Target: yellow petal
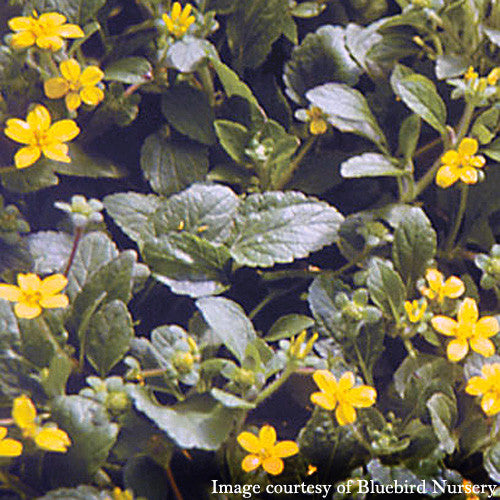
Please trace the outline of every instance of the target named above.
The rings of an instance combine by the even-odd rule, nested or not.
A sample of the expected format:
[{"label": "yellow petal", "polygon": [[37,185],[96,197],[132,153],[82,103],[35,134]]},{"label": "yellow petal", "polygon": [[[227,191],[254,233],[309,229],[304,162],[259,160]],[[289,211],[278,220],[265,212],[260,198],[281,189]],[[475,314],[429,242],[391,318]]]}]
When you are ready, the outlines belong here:
[{"label": "yellow petal", "polygon": [[450,341],[447,347],[447,353],[449,361],[455,362],[459,361],[464,358],[467,354],[469,349],[468,341],[461,339],[456,339],[451,341]]},{"label": "yellow petal", "polygon": [[481,370],[484,377],[493,379],[493,383],[498,384],[500,385],[500,363],[493,363],[491,364],[487,364],[483,365],[482,370]]},{"label": "yellow petal", "polygon": [[13,403],[12,413],[12,417],[16,425],[22,430],[29,427],[33,425],[36,417],[36,411],[35,407],[30,399],[25,395],[23,395],[16,398]]},{"label": "yellow petal", "polygon": [[239,443],[242,448],[251,453],[257,453],[260,451],[261,447],[258,437],[251,433],[246,431],[239,434],[237,438],[237,442]]},{"label": "yellow petal", "polygon": [[436,184],[440,187],[444,189],[449,187],[455,183],[459,178],[459,168],[447,165],[446,165],[441,167],[440,167],[436,175]]},{"label": "yellow petal", "polygon": [[491,316],[485,316],[480,318],[475,327],[475,334],[478,336],[487,337],[485,338],[491,337],[497,334],[500,330],[500,326],[497,319]]},{"label": "yellow petal", "polygon": [[47,145],[42,148],[42,150],[45,156],[50,159],[66,163],[70,163],[71,159],[68,155],[68,151],[69,149],[67,145],[62,143],[53,143]]},{"label": "yellow petal", "polygon": [[327,130],[327,123],[324,119],[320,118],[321,119],[315,119],[310,122],[309,129],[312,135],[319,135],[324,134]]},{"label": "yellow petal", "polygon": [[458,325],[456,321],[448,317],[444,316],[436,316],[431,319],[431,323],[435,330],[444,335],[451,336],[455,336],[457,331]]},{"label": "yellow petal", "polygon": [[85,35],[81,28],[74,24],[65,24],[57,29],[56,32],[59,37],[70,38],[80,38],[85,36]]},{"label": "yellow petal", "polygon": [[180,21],[181,21],[184,23],[189,17],[192,11],[192,5],[188,3],[185,6],[180,17]]},{"label": "yellow petal", "polygon": [[478,173],[476,169],[472,167],[465,167],[461,169],[460,170],[460,178],[464,183],[469,184],[476,184],[478,180]]},{"label": "yellow petal", "polygon": [[354,386],[355,382],[355,378],[353,373],[349,371],[349,372],[344,373],[339,380],[338,385],[338,391],[341,392],[345,392],[349,390]]},{"label": "yellow petal", "polygon": [[39,305],[34,305],[23,302],[17,302],[14,307],[14,312],[18,318],[29,319],[33,319],[37,317],[41,314],[42,310]]},{"label": "yellow petal", "polygon": [[93,106],[98,105],[104,98],[104,92],[99,87],[95,86],[87,86],[82,89],[80,93],[81,98],[85,104]]},{"label": "yellow petal", "polygon": [[7,300],[11,302],[16,302],[21,298],[22,294],[21,290],[16,286],[7,284],[0,284],[0,298]]},{"label": "yellow petal", "polygon": [[475,336],[470,339],[470,346],[472,350],[480,354],[486,358],[492,356],[495,352],[495,347],[491,340],[485,337]]},{"label": "yellow petal", "polygon": [[299,448],[297,444],[293,441],[286,440],[288,441],[282,441],[276,444],[273,451],[273,455],[277,457],[284,458],[292,456],[299,452]]},{"label": "yellow petal", "polygon": [[247,455],[243,460],[241,464],[242,469],[246,472],[250,472],[258,468],[261,464],[261,460],[259,456],[255,455]]},{"label": "yellow petal", "polygon": [[357,408],[363,408],[372,406],[375,403],[377,395],[376,391],[374,388],[367,385],[363,385],[352,389],[349,393],[349,400],[352,405]]},{"label": "yellow petal", "polygon": [[313,403],[327,410],[332,410],[336,407],[337,401],[335,395],[331,393],[320,392],[316,392],[310,395],[310,399]]},{"label": "yellow petal", "polygon": [[51,117],[49,111],[45,107],[41,105],[37,105],[33,110],[28,113],[26,120],[32,130],[37,131],[41,131],[46,132],[50,128],[51,122]]},{"label": "yellow petal", "polygon": [[465,288],[464,284],[461,279],[455,276],[451,276],[445,281],[443,288],[443,293],[446,297],[453,298],[457,298],[461,296],[465,292]]},{"label": "yellow petal", "polygon": [[4,132],[6,136],[15,141],[24,144],[30,144],[34,143],[36,139],[33,131],[30,126],[26,121],[14,118],[6,121],[6,127]]},{"label": "yellow petal", "polygon": [[342,403],[336,408],[335,414],[337,421],[340,425],[348,425],[354,423],[356,420],[356,411],[352,405],[346,403]]},{"label": "yellow petal", "polygon": [[104,77],[104,73],[99,67],[95,66],[90,66],[85,68],[81,75],[80,79],[80,83],[84,86],[94,86],[100,82]]},{"label": "yellow petal", "polygon": [[259,432],[259,438],[261,447],[268,448],[272,447],[275,443],[277,438],[275,428],[269,425],[264,425]]},{"label": "yellow petal", "polygon": [[471,166],[477,168],[481,168],[485,165],[486,161],[485,157],[481,155],[479,155],[472,158],[471,157],[470,164]]},{"label": "yellow petal", "polygon": [[462,139],[458,148],[458,153],[463,156],[468,155],[473,155],[477,152],[478,148],[478,143],[476,139],[466,137],[466,138]]},{"label": "yellow petal", "polygon": [[61,120],[53,124],[50,128],[47,134],[47,142],[64,142],[69,141],[73,139],[79,134],[80,130],[75,121],[67,119]]},{"label": "yellow petal", "polygon": [[462,302],[459,308],[457,316],[459,324],[474,324],[478,321],[479,314],[476,302],[474,299],[468,297]]},{"label": "yellow petal", "polygon": [[7,434],[8,431],[6,427],[0,427],[0,440],[3,440]]},{"label": "yellow petal", "polygon": [[460,164],[460,159],[459,155],[456,151],[452,150],[451,150],[444,153],[441,158],[441,162],[446,165],[449,166],[454,167],[458,167]]},{"label": "yellow petal", "polygon": [[436,269],[430,268],[426,272],[425,277],[431,289],[436,292],[439,292],[443,284],[443,274]]},{"label": "yellow petal", "polygon": [[39,158],[41,154],[41,149],[37,146],[30,146],[21,148],[17,151],[14,157],[14,161],[16,168],[20,169],[25,168],[35,163]]},{"label": "yellow petal", "polygon": [[65,61],[61,62],[59,66],[62,76],[67,80],[73,82],[78,82],[81,74],[81,69],[79,63],[74,59],[72,58]]},{"label": "yellow petal", "polygon": [[162,18],[165,23],[168,32],[173,32],[175,28],[174,24],[170,18],[167,14],[163,14]]},{"label": "yellow petal", "polygon": [[8,23],[9,28],[14,31],[20,31],[29,30],[32,26],[32,19],[28,17],[14,17],[9,20]]},{"label": "yellow petal", "polygon": [[52,78],[44,82],[44,91],[46,96],[51,99],[58,99],[66,95],[69,90],[69,83],[65,79],[60,77],[55,77],[57,78]]},{"label": "yellow petal", "polygon": [[277,475],[281,474],[284,468],[284,464],[283,460],[277,457],[269,457],[262,462],[262,466],[265,471],[272,475]]},{"label": "yellow petal", "polygon": [[44,279],[41,284],[40,290],[43,296],[56,294],[63,290],[67,285],[68,281],[66,277],[62,274],[56,274],[49,276]]},{"label": "yellow petal", "polygon": [[38,19],[38,23],[43,26],[53,28],[64,24],[67,20],[65,16],[59,13],[53,12],[45,13],[40,15]]},{"label": "yellow petal", "polygon": [[171,10],[170,16],[173,21],[176,21],[179,17],[181,13],[182,9],[181,4],[178,2],[174,2],[174,3]]},{"label": "yellow petal", "polygon": [[35,437],[35,442],[38,447],[44,450],[56,452],[67,452],[67,447],[71,445],[71,442],[66,432],[56,428],[48,427],[44,427],[38,431]]},{"label": "yellow petal", "polygon": [[63,294],[56,295],[50,296],[41,299],[39,303],[42,308],[66,308],[69,304],[69,300],[67,296]]},{"label": "yellow petal", "polygon": [[23,447],[21,443],[13,439],[7,438],[9,439],[4,439],[0,441],[0,457],[16,457],[22,454]]},{"label": "yellow petal", "polygon": [[483,396],[481,402],[481,406],[484,412],[489,416],[495,415],[500,412],[500,399],[497,394],[490,392]]},{"label": "yellow petal", "polygon": [[53,51],[55,52],[59,50],[63,47],[63,39],[59,36],[52,35],[54,36],[41,36],[36,38],[36,44],[39,48]]},{"label": "yellow petal", "polygon": [[31,46],[35,43],[36,39],[35,35],[30,31],[21,31],[21,32],[13,34],[10,40],[10,45],[15,49],[23,49]]},{"label": "yellow petal", "polygon": [[65,100],[65,102],[66,106],[69,111],[74,111],[80,107],[81,103],[81,98],[79,93],[77,92],[70,92],[66,95]]},{"label": "yellow petal", "polygon": [[42,283],[40,279],[35,273],[31,273],[23,274],[21,273],[17,275],[17,281],[19,286],[23,292],[28,292],[39,291]]},{"label": "yellow petal", "polygon": [[337,390],[337,382],[335,376],[328,370],[316,370],[313,375],[313,379],[321,391],[330,394],[335,394]]},{"label": "yellow petal", "polygon": [[488,391],[490,385],[488,381],[484,378],[479,376],[473,376],[468,382],[465,391],[469,394],[475,396],[483,394]]}]

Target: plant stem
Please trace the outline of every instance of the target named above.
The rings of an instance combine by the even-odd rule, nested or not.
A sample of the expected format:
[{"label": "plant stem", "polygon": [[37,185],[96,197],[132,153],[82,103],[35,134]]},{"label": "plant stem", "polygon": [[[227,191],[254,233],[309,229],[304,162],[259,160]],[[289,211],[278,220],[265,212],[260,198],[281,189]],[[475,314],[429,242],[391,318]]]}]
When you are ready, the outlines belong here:
[{"label": "plant stem", "polygon": [[202,84],[204,90],[207,95],[209,102],[210,106],[214,108],[215,102],[215,90],[212,75],[208,65],[205,65],[198,70],[198,75]]},{"label": "plant stem", "polygon": [[70,270],[77,252],[78,246],[80,241],[83,234],[83,228],[81,227],[76,227],[75,232],[72,249],[70,255],[69,259],[63,274],[66,278],[68,275]]},{"label": "plant stem", "polygon": [[359,347],[356,341],[357,340],[353,340],[353,343],[358,362],[358,363],[363,374],[364,379],[367,384],[371,386],[375,385],[374,384],[371,374],[368,369],[359,349]]},{"label": "plant stem", "polygon": [[177,500],[183,500],[183,497],[177,485],[171,469],[169,464],[166,468],[166,473],[175,498]]},{"label": "plant stem", "polygon": [[295,370],[295,364],[291,362],[287,367],[280,377],[278,378],[264,389],[254,401],[255,405],[257,406],[279,389],[288,379]]},{"label": "plant stem", "polygon": [[308,269],[290,269],[288,270],[277,271],[271,272],[262,272],[258,273],[264,281],[277,281],[287,279],[311,279],[319,275],[321,271],[312,271]]},{"label": "plant stem", "polygon": [[464,138],[467,133],[471,123],[473,117],[475,106],[472,102],[467,102],[462,116],[458,125],[456,137],[454,144],[459,144],[462,139]]},{"label": "plant stem", "polygon": [[445,247],[445,252],[450,253],[453,248],[462,223],[466,208],[469,188],[468,184],[461,184],[461,191],[460,202],[458,212],[456,217],[454,223],[452,230],[449,235]]}]

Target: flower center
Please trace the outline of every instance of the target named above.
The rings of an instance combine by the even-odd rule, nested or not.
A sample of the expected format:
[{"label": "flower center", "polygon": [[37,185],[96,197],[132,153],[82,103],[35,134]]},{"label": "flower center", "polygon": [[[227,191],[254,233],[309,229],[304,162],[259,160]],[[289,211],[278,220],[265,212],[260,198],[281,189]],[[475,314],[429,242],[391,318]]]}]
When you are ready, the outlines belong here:
[{"label": "flower center", "polygon": [[36,290],[32,291],[23,291],[23,294],[22,301],[30,306],[35,306],[39,304],[39,303],[42,299],[43,298],[41,292]]}]

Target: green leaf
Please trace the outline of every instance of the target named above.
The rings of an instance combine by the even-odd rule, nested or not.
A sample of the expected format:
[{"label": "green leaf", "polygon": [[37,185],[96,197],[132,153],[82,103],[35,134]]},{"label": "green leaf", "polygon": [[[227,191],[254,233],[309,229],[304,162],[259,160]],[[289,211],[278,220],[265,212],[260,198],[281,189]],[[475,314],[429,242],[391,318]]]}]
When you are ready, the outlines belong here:
[{"label": "green leaf", "polygon": [[234,161],[240,164],[244,163],[246,159],[246,155],[245,150],[251,138],[251,134],[247,128],[239,123],[228,120],[221,119],[214,121],[215,131],[222,147]]},{"label": "green leaf", "polygon": [[214,110],[210,105],[206,94],[186,84],[181,84],[169,88],[162,96],[162,111],[169,123],[181,133],[196,141],[209,145],[215,144],[216,139],[213,124],[215,117]]},{"label": "green leaf", "polygon": [[493,160],[497,162],[500,162],[500,137],[495,140],[488,145],[490,146],[481,150],[484,154]]},{"label": "green leaf", "polygon": [[58,177],[54,174],[53,169],[41,160],[29,168],[23,169],[18,169],[14,171],[5,173],[0,173],[0,177],[3,187],[9,191],[20,193],[29,193],[53,186],[57,185],[59,181]]},{"label": "green leaf", "polygon": [[247,346],[253,342],[256,338],[256,334],[253,326],[240,305],[228,299],[220,297],[208,297],[197,300],[196,304],[208,326],[213,330],[214,334],[241,363],[244,358],[247,350]]},{"label": "green leaf", "polygon": [[224,406],[228,408],[250,410],[256,408],[255,404],[254,404],[234,395],[235,394],[228,393],[222,390],[217,388],[213,388],[210,392],[211,396],[215,398],[218,401]]},{"label": "green leaf", "polygon": [[72,360],[67,356],[61,354],[57,354],[52,357],[49,365],[48,372],[42,379],[42,385],[46,394],[50,397],[60,396],[65,394],[66,386],[68,380],[74,366]]},{"label": "green leaf", "polygon": [[490,41],[497,46],[500,47],[500,29],[497,29],[489,27],[483,25],[482,28]]},{"label": "green leaf", "polygon": [[153,225],[149,218],[156,210],[160,204],[160,200],[158,196],[152,194],[148,195],[132,192],[126,193],[116,193],[105,197],[103,201],[105,207],[108,213],[123,232],[135,242],[139,242],[143,239],[143,235],[154,235],[154,229]]},{"label": "green leaf", "polygon": [[58,397],[53,401],[51,411],[51,419],[59,424],[60,428],[67,432],[72,442],[67,453],[54,456],[53,470],[55,474],[52,478],[52,482],[67,485],[83,482],[91,481],[98,470],[105,462],[118,434],[118,426],[110,422],[106,411],[103,406],[90,399],[74,395]]},{"label": "green leaf", "polygon": [[142,57],[137,57],[126,57],[113,62],[105,68],[105,80],[120,82],[133,85],[134,84],[141,84],[146,82],[151,78],[152,72],[152,67],[148,60]]},{"label": "green leaf", "polygon": [[239,265],[245,265],[253,267],[269,267],[277,263],[291,262],[295,258],[302,258],[317,250],[336,241],[339,227],[343,219],[342,215],[333,207],[314,198],[310,198],[298,192],[270,192],[251,195],[240,205],[235,221],[235,228],[230,249],[231,255]]},{"label": "green leaf", "polygon": [[393,90],[411,110],[436,130],[442,134],[446,133],[446,106],[439,95],[433,82],[423,75],[417,74],[408,68],[402,65],[397,65],[393,71],[390,82]]},{"label": "green leaf", "polygon": [[146,389],[136,385],[130,388],[130,394],[138,411],[142,412],[149,418],[175,442],[180,448],[189,449],[195,448],[206,450],[216,450],[226,440],[232,429],[232,422],[237,416],[239,412],[225,407],[208,394],[194,395],[182,402],[170,407],[160,405],[148,395]]},{"label": "green leaf", "polygon": [[387,145],[386,139],[375,118],[369,109],[368,104],[364,96],[358,91],[343,84],[332,83],[328,83],[315,88],[306,93],[307,99],[314,105],[322,109],[328,116],[328,122],[343,132],[350,132],[369,139],[385,152]]},{"label": "green leaf", "polygon": [[165,473],[165,469],[150,457],[141,455],[137,456],[129,456],[123,470],[123,477],[124,483],[127,489],[131,489],[134,493],[134,498],[145,498],[149,500],[165,500],[165,493],[169,488],[169,483]]},{"label": "green leaf", "polygon": [[157,208],[150,220],[154,226],[154,230],[157,236],[172,233],[178,233],[181,226],[183,231],[215,243],[221,243],[227,240],[233,228],[233,220],[240,201],[234,192],[228,187],[215,184],[201,184],[197,183],[192,185],[187,189],[159,203]]},{"label": "green leaf", "polygon": [[155,278],[170,287],[174,293],[196,297],[221,293],[229,287],[227,266],[230,260],[230,255],[227,249],[213,244],[199,237],[186,233],[163,235],[157,238],[147,239],[144,244],[143,255],[146,262],[151,269]]},{"label": "green leaf", "polygon": [[237,9],[231,14],[227,22],[226,30],[229,47],[233,55],[233,65],[239,73],[246,68],[255,68],[262,64],[269,53],[273,44],[283,32],[285,26],[284,21],[288,13],[287,4],[281,0],[240,0],[237,5]]},{"label": "green leaf", "polygon": [[306,104],[305,97],[307,91],[322,84],[333,81],[347,84],[351,86],[356,84],[361,74],[362,70],[351,57],[345,45],[345,27],[327,25],[319,28],[316,32],[307,34],[301,44],[293,50],[291,58],[285,65],[283,79],[285,83],[287,95],[298,104]]},{"label": "green leaf", "polygon": [[215,48],[209,41],[189,36],[185,36],[184,38],[172,44],[169,48],[167,54],[167,62],[169,66],[174,68],[183,73],[191,73],[197,70],[207,60],[211,60],[219,57]]},{"label": "green leaf", "polygon": [[437,246],[437,235],[425,213],[421,208],[413,207],[406,214],[399,224],[394,234],[394,240],[392,250],[392,255],[395,266],[400,273],[403,279],[407,284],[416,283],[417,279],[423,276],[430,260],[435,257]]},{"label": "green leaf", "polygon": [[490,477],[493,481],[500,482],[500,443],[497,442],[485,450],[483,455],[484,459],[484,466]]},{"label": "green leaf", "polygon": [[444,394],[440,393],[436,393],[425,403],[431,416],[432,427],[444,451],[449,454],[453,453],[456,447],[456,440],[453,436],[451,431],[455,423],[457,410],[456,407],[456,403],[450,398]]},{"label": "green leaf", "polygon": [[294,336],[309,328],[313,327],[315,323],[313,319],[307,316],[298,314],[289,314],[279,318],[273,324],[265,337],[266,341],[270,342],[293,337]]},{"label": "green leaf", "polygon": [[413,157],[419,141],[421,129],[421,120],[419,116],[415,114],[410,114],[403,122],[400,128],[399,134],[398,149],[399,154],[403,155],[404,159],[408,161]]},{"label": "green leaf", "polygon": [[496,136],[500,122],[500,109],[493,107],[483,112],[476,120],[475,120],[469,135],[478,139],[479,143],[483,145],[489,144]]},{"label": "green leaf", "polygon": [[64,267],[68,262],[73,244],[72,237],[68,234],[63,232],[47,231],[41,231],[39,232],[30,234],[26,239],[29,251],[33,259],[34,263],[33,272],[42,275],[64,271]]},{"label": "green leaf", "polygon": [[99,373],[101,377],[105,377],[110,370],[120,361],[127,352],[134,334],[132,319],[125,304],[119,300],[113,300],[105,305],[95,314],[91,318],[88,331],[86,335],[86,354],[87,358],[92,365]]},{"label": "green leaf", "polygon": [[326,5],[322,3],[320,5],[318,2],[306,1],[297,4],[293,7],[291,12],[293,16],[301,18],[308,18],[315,17],[319,15],[326,9]]},{"label": "green leaf", "polygon": [[32,319],[19,319],[18,321],[21,340],[21,352],[24,358],[34,365],[40,368],[48,367],[54,355],[55,349],[54,341],[51,340],[52,336],[51,330],[48,324],[43,317],[39,316],[38,318]]},{"label": "green leaf", "polygon": [[405,287],[398,273],[394,271],[388,262],[377,257],[372,260],[369,268],[367,282],[371,297],[374,303],[383,311],[388,315],[391,316],[398,322],[400,317],[403,312],[403,304],[406,296]]},{"label": "green leaf", "polygon": [[378,177],[382,176],[389,177],[395,177],[403,175],[404,171],[400,167],[393,159],[378,153],[365,153],[361,155],[352,157],[348,160],[342,163],[340,173],[345,178]]},{"label": "green leaf", "polygon": [[208,153],[206,147],[190,141],[180,141],[168,139],[160,132],[156,132],[146,138],[141,149],[140,163],[145,177],[150,183],[153,190],[159,194],[168,195],[181,190],[194,182],[204,180],[208,170]]},{"label": "green leaf", "polygon": [[465,72],[470,65],[469,61],[465,55],[449,54],[437,56],[435,68],[436,77],[440,80],[459,77]]}]

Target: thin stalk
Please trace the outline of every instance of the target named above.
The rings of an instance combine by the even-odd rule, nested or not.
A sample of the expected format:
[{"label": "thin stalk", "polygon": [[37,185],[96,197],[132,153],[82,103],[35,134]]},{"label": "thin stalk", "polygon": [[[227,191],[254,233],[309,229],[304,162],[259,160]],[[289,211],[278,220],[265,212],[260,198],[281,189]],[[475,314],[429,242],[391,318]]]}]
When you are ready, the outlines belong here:
[{"label": "thin stalk", "polygon": [[67,277],[68,275],[74,260],[78,247],[80,241],[83,234],[83,228],[81,227],[76,227],[75,232],[72,249],[64,272],[64,276]]},{"label": "thin stalk", "polygon": [[450,253],[453,248],[462,223],[466,208],[469,189],[469,186],[466,184],[461,184],[461,191],[460,202],[458,212],[456,217],[454,223],[452,230],[449,235],[447,241],[445,245],[445,252]]},{"label": "thin stalk", "polygon": [[277,378],[274,382],[267,386],[265,390],[260,393],[258,397],[254,401],[255,405],[257,406],[274,393],[284,384],[295,370],[295,364],[290,362],[285,370],[282,374],[281,377]]},{"label": "thin stalk", "polygon": [[465,107],[464,112],[458,125],[456,138],[455,140],[455,144],[459,144],[462,139],[464,138],[467,133],[471,123],[474,114],[475,106],[472,102],[467,102]]},{"label": "thin stalk", "polygon": [[368,385],[373,386],[374,384],[372,376],[368,369],[364,360],[362,356],[358,345],[356,341],[354,339],[353,343],[357,359],[365,381]]},{"label": "thin stalk", "polygon": [[207,95],[211,108],[215,106],[215,90],[212,75],[208,66],[209,65],[205,65],[198,70],[198,75],[204,90]]},{"label": "thin stalk", "polygon": [[177,500],[183,500],[183,497],[178,487],[172,472],[170,465],[169,464],[166,468],[166,473],[175,498]]},{"label": "thin stalk", "polygon": [[299,168],[300,164],[315,143],[317,136],[311,135],[302,145],[297,154],[290,164],[288,168],[281,177],[274,187],[277,190],[281,190],[289,183],[292,178],[295,171]]}]

